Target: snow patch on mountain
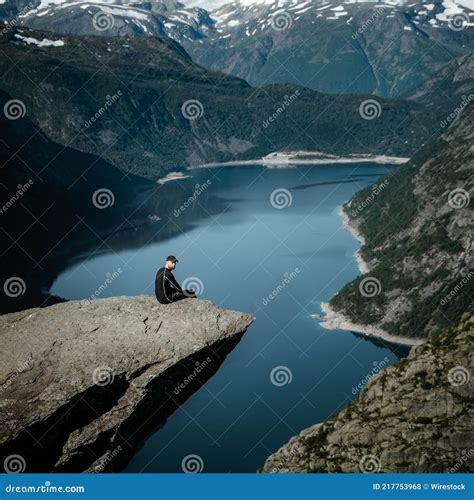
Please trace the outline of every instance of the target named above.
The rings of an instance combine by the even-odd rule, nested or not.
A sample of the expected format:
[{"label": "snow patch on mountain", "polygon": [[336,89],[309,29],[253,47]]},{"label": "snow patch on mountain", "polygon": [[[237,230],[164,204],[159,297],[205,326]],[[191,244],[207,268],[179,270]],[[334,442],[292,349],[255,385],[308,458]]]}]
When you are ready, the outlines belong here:
[{"label": "snow patch on mountain", "polygon": [[[383,4],[375,0],[362,1],[358,0],[348,0],[340,1],[336,0],[319,2],[291,0],[228,0],[224,2],[219,2],[219,8],[214,0],[199,4],[211,10],[211,16],[219,30],[242,29],[243,34],[250,36],[257,32],[251,23],[256,23],[269,28],[273,27],[272,19],[279,13],[285,13],[291,16],[291,21],[298,21],[302,14],[310,14],[313,10],[317,18],[324,18],[330,21],[349,16],[358,5],[365,9],[376,8],[403,8],[411,9],[413,14],[413,23],[427,22],[429,26],[438,27],[437,21],[442,23],[451,21],[453,16],[461,14],[468,19],[472,12],[465,12],[474,10],[474,0],[444,0],[409,3],[405,0],[385,0]],[[406,26],[411,29],[411,21]]]},{"label": "snow patch on mountain", "polygon": [[[262,6],[275,4],[279,8],[290,5],[300,8],[305,4],[311,4],[315,7],[320,6],[326,2],[317,2],[311,1],[301,2],[297,0],[189,0],[184,2],[187,8],[194,7],[201,7],[211,12],[230,5],[233,5],[241,7],[252,7],[257,8]],[[456,0],[456,4],[471,10],[474,10],[474,0]],[[410,0],[387,0],[383,3],[394,6],[404,6],[409,4]],[[379,0],[345,0],[343,4],[372,3],[378,4]]]},{"label": "snow patch on mountain", "polygon": [[38,40],[32,37],[25,37],[21,35],[17,34],[13,35],[23,43],[36,45],[40,47],[45,47],[49,46],[56,47],[64,46],[65,44],[63,40],[50,40],[45,38],[41,40]]},{"label": "snow patch on mountain", "polygon": [[[452,29],[454,16],[459,27],[474,25],[474,0],[383,0],[383,4],[376,0],[182,0],[155,0],[150,2],[139,0],[33,0],[36,7],[20,17],[25,26],[44,29],[65,33],[91,34],[87,30],[94,24],[83,19],[79,12],[93,19],[101,11],[112,20],[113,29],[99,32],[92,27],[90,31],[95,35],[118,36],[141,34],[170,38],[182,45],[193,57],[202,55],[205,46],[209,42],[211,52],[215,47],[230,50],[252,38],[266,37],[279,43],[301,26],[304,32],[314,26],[315,34],[326,29],[323,25],[326,21],[330,30],[335,30],[335,39],[347,24],[355,31],[378,20],[397,17],[396,26],[411,40],[413,35],[424,33],[430,38],[435,31],[441,32],[445,29]],[[229,71],[234,65],[227,67],[224,62],[222,67],[217,66],[213,69]],[[235,75],[247,79],[253,69]],[[194,52],[190,43],[204,47]],[[316,57],[315,61],[325,61],[328,57]],[[384,9],[380,16],[376,9]],[[209,57],[204,65],[209,64]],[[245,46],[244,50],[252,50]]]}]

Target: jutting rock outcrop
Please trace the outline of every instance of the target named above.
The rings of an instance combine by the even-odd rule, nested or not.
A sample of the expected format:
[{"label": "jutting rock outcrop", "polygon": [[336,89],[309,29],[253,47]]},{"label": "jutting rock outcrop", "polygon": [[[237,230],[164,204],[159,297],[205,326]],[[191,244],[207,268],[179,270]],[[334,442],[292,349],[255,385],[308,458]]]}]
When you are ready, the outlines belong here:
[{"label": "jutting rock outcrop", "polygon": [[37,308],[0,316],[0,393],[0,460],[7,472],[76,471],[98,471],[119,470],[125,466],[140,441],[218,369],[225,357],[235,346],[254,318],[247,314],[218,308],[209,301],[190,299],[167,305],[157,304],[155,297],[139,296],[68,302],[41,309]]}]

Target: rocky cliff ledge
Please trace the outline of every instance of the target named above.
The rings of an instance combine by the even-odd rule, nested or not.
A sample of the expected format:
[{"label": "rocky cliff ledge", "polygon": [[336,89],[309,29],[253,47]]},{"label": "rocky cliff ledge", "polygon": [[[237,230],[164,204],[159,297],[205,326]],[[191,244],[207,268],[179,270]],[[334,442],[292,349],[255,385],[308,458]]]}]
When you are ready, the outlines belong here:
[{"label": "rocky cliff ledge", "polygon": [[153,296],[119,297],[90,301],[73,301],[41,309],[36,308],[0,317],[0,340],[2,347],[0,355],[0,462],[6,469],[30,472],[53,471],[94,471],[119,470],[127,463],[139,442],[207,379],[215,372],[226,356],[235,346],[254,318],[247,314],[218,308],[208,301],[189,299],[165,306],[158,304]]},{"label": "rocky cliff ledge", "polygon": [[398,364],[384,370],[372,378],[356,400],[329,421],[308,428],[292,439],[267,460],[261,472],[474,472],[474,436],[472,432],[474,383],[471,377],[473,366],[474,315],[466,313],[455,327],[450,327],[436,340],[412,348],[409,357]]}]

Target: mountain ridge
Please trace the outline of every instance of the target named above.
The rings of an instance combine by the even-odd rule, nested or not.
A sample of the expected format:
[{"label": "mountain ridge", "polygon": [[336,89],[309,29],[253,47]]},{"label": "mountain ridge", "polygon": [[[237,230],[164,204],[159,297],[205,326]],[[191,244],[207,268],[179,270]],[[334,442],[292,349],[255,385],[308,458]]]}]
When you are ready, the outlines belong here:
[{"label": "mountain ridge", "polygon": [[[392,156],[408,156],[436,131],[436,122],[426,106],[399,100],[375,100],[370,96],[330,96],[300,87],[276,84],[253,89],[244,80],[207,70],[192,62],[175,42],[154,37],[103,37],[60,35],[17,28],[0,38],[0,48],[6,56],[1,62],[0,88],[22,102],[28,117],[54,141],[99,156],[125,171],[156,179],[182,167],[222,161],[256,159],[276,151],[295,150],[320,151],[331,154],[386,154]],[[9,62],[18,59],[23,61],[21,68]],[[59,105],[63,113],[54,113]]]},{"label": "mountain ridge", "polygon": [[[211,70],[221,71],[246,79],[252,86],[277,83],[296,84],[327,93],[375,94],[384,97],[400,97],[431,77],[453,59],[471,52],[474,47],[470,18],[474,13],[467,2],[444,2],[440,0],[419,0],[415,2],[391,2],[387,3],[342,1],[296,2],[289,0],[262,2],[227,2],[212,11],[179,2],[138,2],[118,0],[85,2],[69,1],[51,3],[36,0],[33,8],[16,18],[17,22],[31,28],[67,34],[113,36],[150,35],[172,39],[183,45],[196,62]],[[8,21],[15,18],[14,2],[10,0],[0,8],[0,17]],[[16,13],[23,2],[17,0]]]}]

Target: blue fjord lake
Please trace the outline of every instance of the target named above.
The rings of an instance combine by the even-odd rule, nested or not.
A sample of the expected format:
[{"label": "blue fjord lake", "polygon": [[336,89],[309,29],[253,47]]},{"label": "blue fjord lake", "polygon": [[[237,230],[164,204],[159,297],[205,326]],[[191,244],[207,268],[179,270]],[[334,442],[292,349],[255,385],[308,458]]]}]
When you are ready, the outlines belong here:
[{"label": "blue fjord lake", "polygon": [[123,250],[86,256],[58,275],[50,292],[68,299],[85,299],[94,294],[109,276],[107,287],[101,287],[100,298],[122,295],[154,294],[154,276],[167,254],[174,254],[180,259],[174,274],[179,281],[193,284],[202,292],[200,296],[222,307],[248,312],[257,318],[214,375],[148,436],[126,468],[125,472],[182,472],[183,462],[195,454],[204,472],[253,472],[263,465],[265,458],[306,427],[325,420],[348,403],[358,392],[357,386],[371,374],[376,366],[392,364],[407,353],[407,349],[344,331],[323,329],[310,315],[320,313],[320,301],[327,301],[359,272],[353,255],[359,244],[343,226],[337,211],[339,206],[362,188],[375,182],[394,167],[367,163],[343,165],[325,165],[270,169],[255,165],[191,170],[188,178],[171,181],[157,187],[157,212],[150,220],[154,237]]}]

